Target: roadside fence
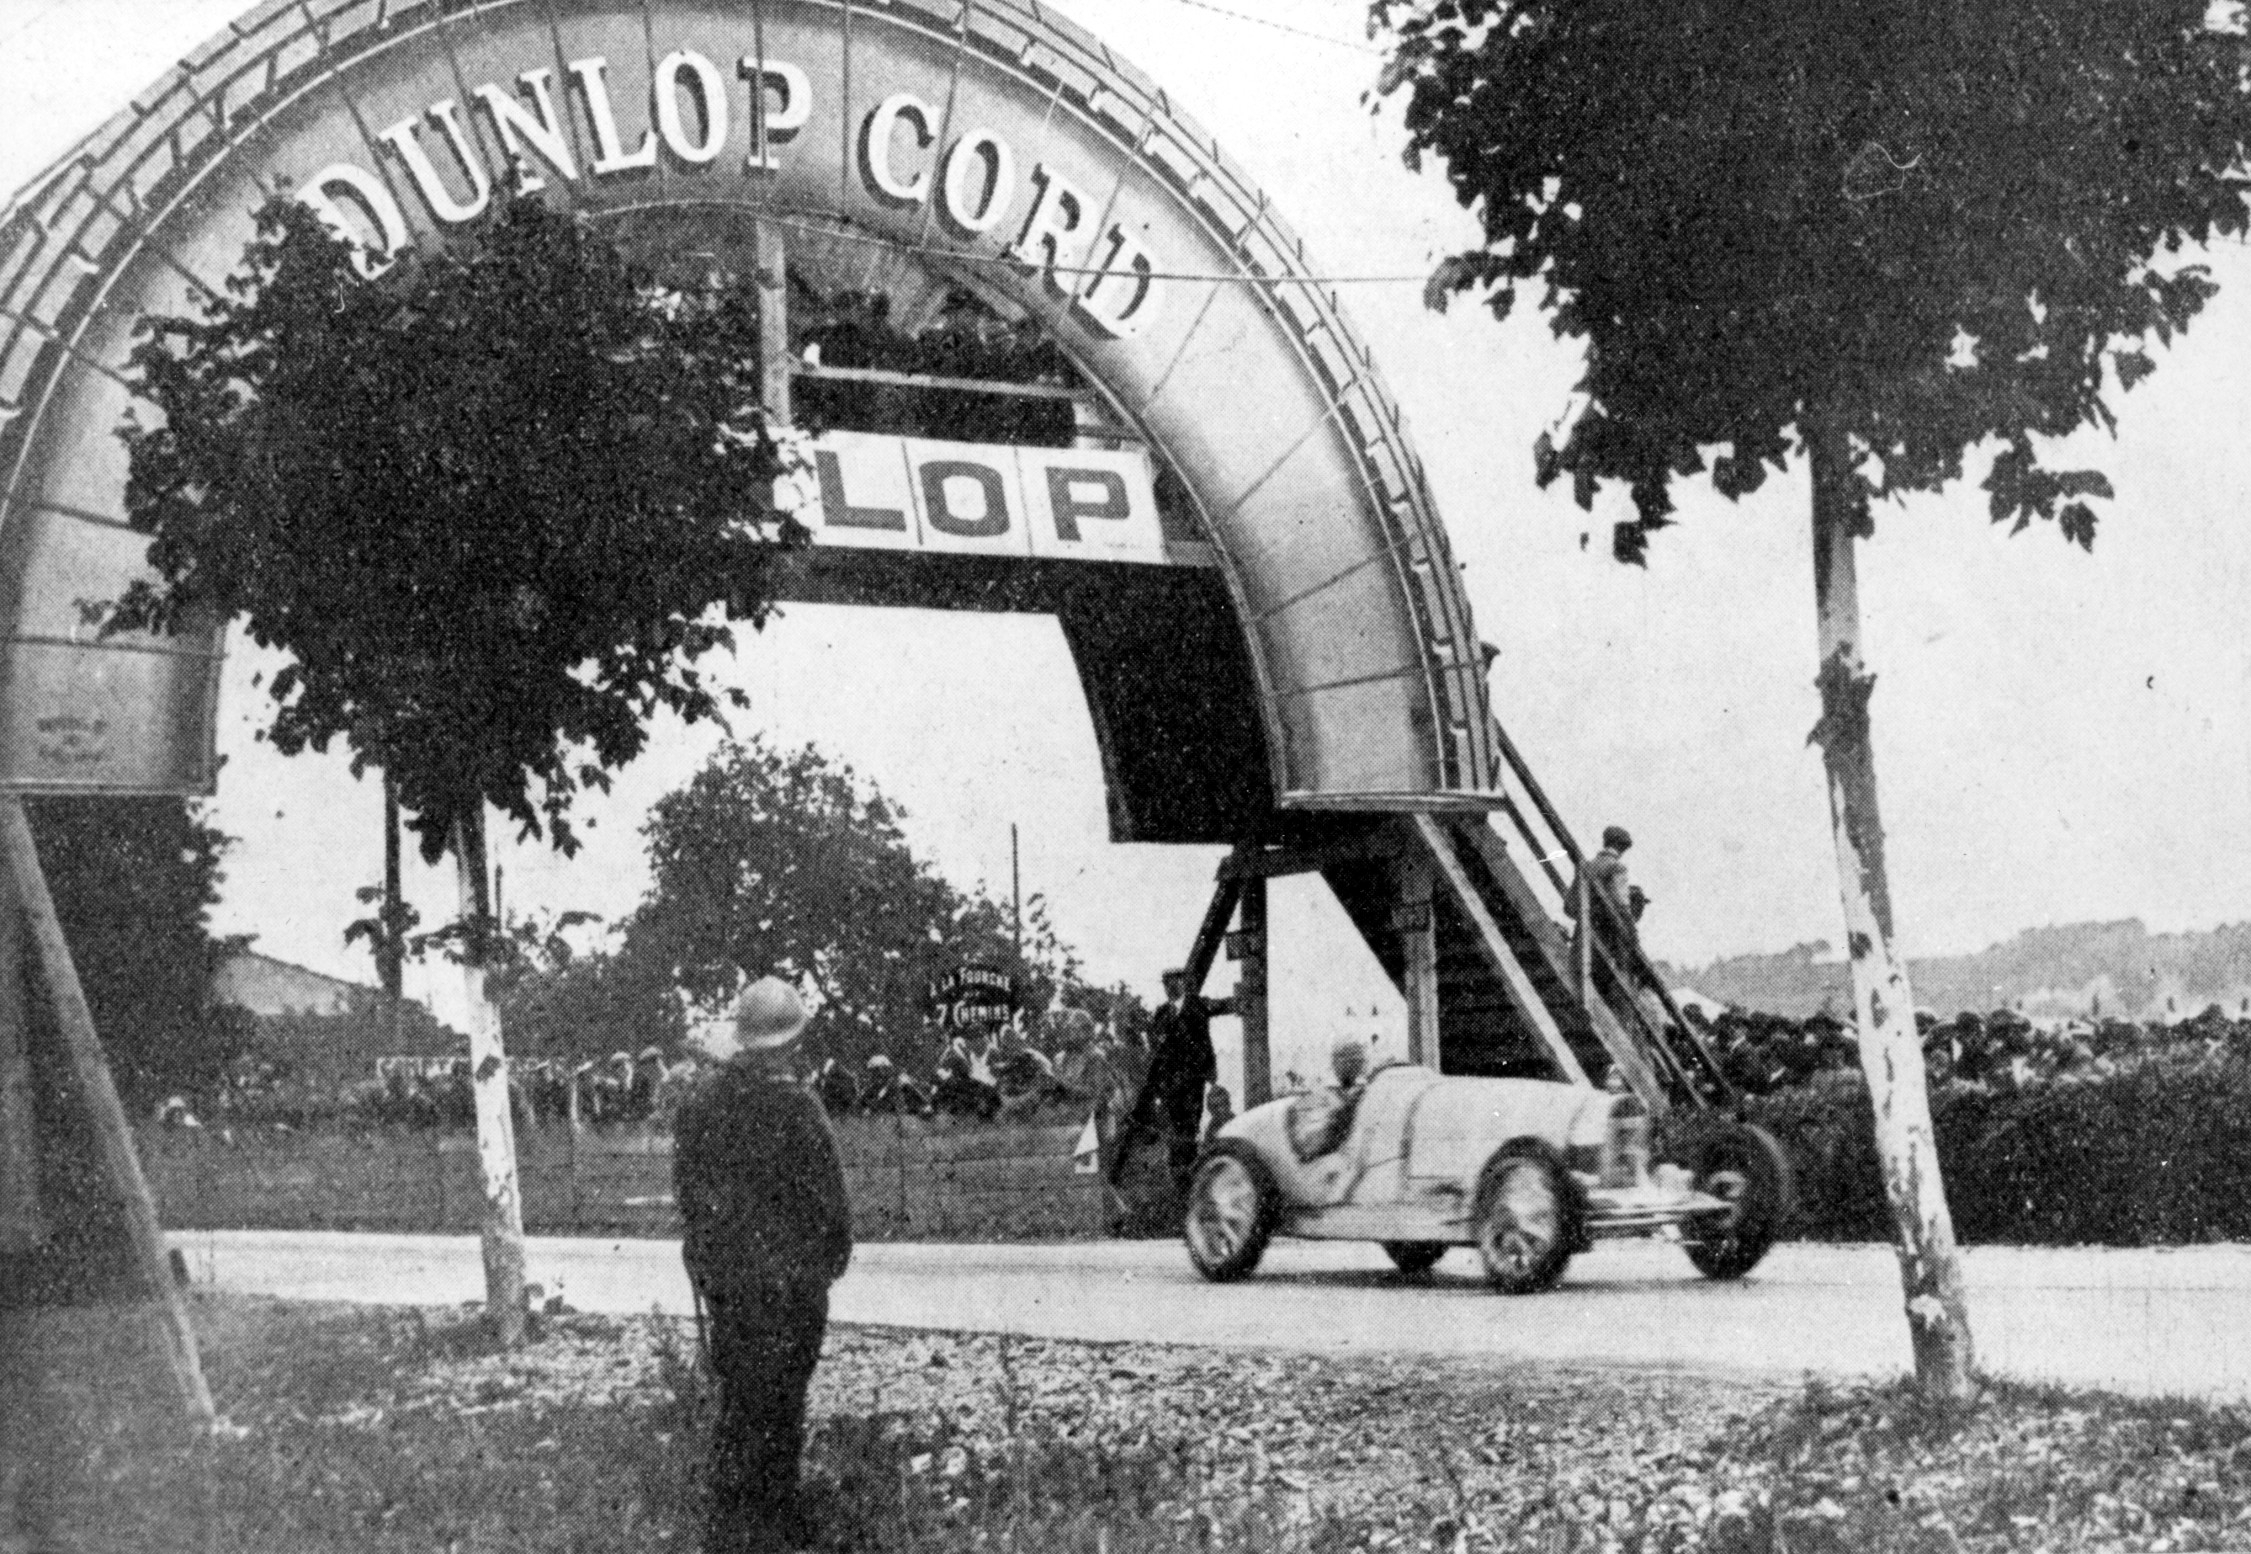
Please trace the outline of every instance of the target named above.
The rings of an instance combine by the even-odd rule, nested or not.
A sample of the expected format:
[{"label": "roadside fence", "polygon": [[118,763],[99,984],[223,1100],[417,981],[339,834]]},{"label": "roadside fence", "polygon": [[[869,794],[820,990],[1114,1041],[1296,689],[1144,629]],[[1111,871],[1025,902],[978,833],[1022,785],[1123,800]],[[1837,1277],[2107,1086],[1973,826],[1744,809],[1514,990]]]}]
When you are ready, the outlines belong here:
[{"label": "roadside fence", "polygon": [[[474,1135],[423,1129],[218,1131],[150,1127],[139,1133],[140,1156],[165,1227],[176,1229],[339,1229],[466,1232],[478,1228],[482,1203]],[[1099,1176],[1077,1172],[1071,1155],[1083,1124],[991,1124],[898,1116],[856,1116],[835,1122],[859,1240],[1017,1241],[1100,1238],[1105,1216]],[[601,1132],[557,1127],[520,1129],[516,1142],[526,1229],[532,1233],[673,1236],[680,1232],[671,1194],[671,1136],[638,1128]]]}]

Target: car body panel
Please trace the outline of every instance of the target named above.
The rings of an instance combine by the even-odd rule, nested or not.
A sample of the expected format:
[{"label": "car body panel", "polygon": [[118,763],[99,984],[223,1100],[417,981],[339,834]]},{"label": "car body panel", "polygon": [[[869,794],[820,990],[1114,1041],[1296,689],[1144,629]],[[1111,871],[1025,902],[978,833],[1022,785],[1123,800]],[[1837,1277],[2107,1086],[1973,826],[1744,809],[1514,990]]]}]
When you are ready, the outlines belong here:
[{"label": "car body panel", "polygon": [[1622,1095],[1545,1080],[1445,1076],[1415,1065],[1392,1065],[1377,1070],[1367,1081],[1344,1139],[1324,1153],[1302,1160],[1291,1142],[1292,1109],[1321,1105],[1319,1097],[1288,1096],[1247,1111],[1221,1129],[1218,1138],[1241,1141],[1255,1150],[1277,1190],[1277,1232],[1304,1238],[1467,1243],[1474,1239],[1472,1219],[1480,1178],[1495,1155],[1508,1144],[1531,1139],[1552,1149],[1566,1163],[1581,1197],[1589,1234],[1643,1233],[1727,1206],[1667,1177],[1653,1182],[1643,1161],[1621,1159],[1614,1122],[1638,1115],[1638,1105]]}]

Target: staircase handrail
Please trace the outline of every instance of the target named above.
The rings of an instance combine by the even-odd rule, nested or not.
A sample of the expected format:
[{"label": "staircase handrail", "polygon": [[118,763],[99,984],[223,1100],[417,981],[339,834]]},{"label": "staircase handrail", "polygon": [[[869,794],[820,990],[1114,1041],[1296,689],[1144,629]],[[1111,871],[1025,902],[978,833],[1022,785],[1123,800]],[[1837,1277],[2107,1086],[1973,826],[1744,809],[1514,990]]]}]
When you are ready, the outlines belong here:
[{"label": "staircase handrail", "polygon": [[[1702,1067],[1718,1088],[1722,1103],[1738,1105],[1741,1098],[1697,1028],[1688,1021],[1641,946],[1632,926],[1603,890],[1586,891],[1613,932],[1596,937],[1598,947],[1607,939],[1621,950],[1627,963],[1621,978],[1631,995],[1635,983],[1645,984],[1654,991],[1675,1027],[1689,1042]],[[1574,880],[1586,881],[1586,858],[1562,817],[1547,796],[1497,716],[1492,721],[1493,734],[1505,760],[1572,865]],[[1512,801],[1502,806],[1512,813],[1544,869],[1569,901],[1569,892],[1547,856],[1532,840],[1529,825]],[[1652,1032],[1658,1046],[1668,1046],[1661,1033]]]}]

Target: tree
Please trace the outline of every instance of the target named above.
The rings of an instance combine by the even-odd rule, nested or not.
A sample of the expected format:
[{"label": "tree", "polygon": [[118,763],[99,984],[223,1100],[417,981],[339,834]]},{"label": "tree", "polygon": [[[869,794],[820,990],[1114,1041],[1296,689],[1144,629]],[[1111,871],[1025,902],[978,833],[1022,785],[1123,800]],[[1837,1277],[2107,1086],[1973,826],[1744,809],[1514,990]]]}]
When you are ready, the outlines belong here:
[{"label": "tree", "polygon": [[403,978],[406,961],[415,958],[414,935],[421,914],[404,899],[402,882],[401,821],[396,786],[387,775],[383,779],[385,872],[382,884],[357,890],[356,898],[376,911],[347,925],[344,936],[346,944],[365,939],[375,961],[393,1038],[399,1034],[405,1006]]},{"label": "tree", "polygon": [[[874,786],[810,746],[784,753],[753,738],[726,745],[688,784],[657,801],[644,825],[653,879],[647,897],[626,926],[620,958],[641,968],[621,975],[624,985],[682,991],[707,1005],[734,990],[740,977],[777,973],[810,987],[818,1005],[806,1039],[809,1052],[856,1066],[878,1051],[913,1066],[930,1056],[920,1035],[930,978],[972,960],[1007,967],[1013,959],[1010,911],[979,892],[963,894],[913,855],[899,824],[904,814]],[[1023,962],[1017,968],[1019,1005],[1038,1010],[1058,996],[1082,1007],[1099,999],[1080,983],[1077,961],[1052,930],[1041,897],[1026,901]]]},{"label": "tree", "polygon": [[488,1299],[507,1338],[522,1331],[522,1243],[503,1045],[483,979],[492,935],[485,806],[571,853],[570,802],[642,750],[650,715],[665,708],[689,721],[720,714],[723,700],[695,666],[706,652],[733,644],[726,618],[763,622],[770,558],[805,534],[776,503],[777,477],[800,472],[757,405],[757,323],[751,290],[709,273],[675,286],[632,266],[587,223],[518,196],[449,247],[403,258],[370,284],[367,260],[302,206],[279,198],[263,208],[240,269],[200,318],[147,317],[131,365],[161,424],[127,423],[129,520],[148,534],[154,581],[133,585],[106,624],[164,630],[188,620],[240,618],[252,639],[290,658],[272,680],[269,737],[287,754],[346,740],[356,773],[374,765],[394,784],[428,862],[452,851],[461,885],[454,942],[469,991],[471,1056],[487,1207],[484,1230]]},{"label": "tree", "polygon": [[[611,946],[581,952],[557,928],[537,919],[511,927],[513,962],[496,983],[503,1013],[525,1056],[570,1064],[601,1060],[619,1052],[636,1053],[652,1045],[676,1056],[686,1033],[685,1012],[666,969],[646,958],[624,955]],[[565,917],[591,923],[591,915],[574,913]]]},{"label": "tree", "polygon": [[219,862],[230,839],[203,819],[195,805],[177,799],[56,797],[30,800],[28,814],[66,938],[74,948],[84,993],[98,1029],[104,1032],[119,1089],[129,1110],[144,1111],[172,1094],[198,1095],[213,1086],[250,1041],[251,1019],[240,1009],[212,1006],[211,983],[220,963],[247,941],[213,936],[208,919],[223,877]]},{"label": "tree", "polygon": [[1969,450],[1996,449],[1984,485],[1993,519],[2020,531],[2041,519],[2091,549],[2102,474],[2044,468],[2039,443],[2112,418],[2105,397],[2151,372],[2148,342],[2170,343],[2214,290],[2181,249],[2244,231],[2245,40],[2208,25],[2206,1],[1922,0],[1876,7],[1790,0],[1692,0],[1656,9],[1619,0],[1374,0],[1372,18],[1394,34],[1379,92],[1404,89],[1409,165],[1432,153],[1483,227],[1484,243],[1441,264],[1426,294],[1434,306],[1473,288],[1503,317],[1521,289],[1536,288],[1558,334],[1585,341],[1584,407],[1560,448],[1543,436],[1534,449],[1539,483],[1569,476],[1583,508],[1605,480],[1629,486],[1636,515],[1614,529],[1614,554],[1637,565],[1672,513],[1671,484],[1704,473],[1731,499],[1752,491],[1800,451],[1811,466],[1822,715],[1813,735],[1825,763],[1860,1030],[1920,1378],[1927,1391],[1958,1397],[1969,1388],[1970,1337],[1883,856],[1854,575],[1855,542],[1872,532],[1871,499],[1937,490],[1962,476]]}]

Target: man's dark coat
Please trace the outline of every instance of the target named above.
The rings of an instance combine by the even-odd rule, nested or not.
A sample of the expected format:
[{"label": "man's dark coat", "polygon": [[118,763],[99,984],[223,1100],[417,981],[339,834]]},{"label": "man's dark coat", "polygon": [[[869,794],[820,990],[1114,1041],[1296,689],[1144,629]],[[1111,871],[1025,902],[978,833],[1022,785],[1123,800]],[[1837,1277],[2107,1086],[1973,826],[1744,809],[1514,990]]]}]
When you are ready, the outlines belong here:
[{"label": "man's dark coat", "polygon": [[704,1554],[757,1554],[798,1547],[807,1539],[796,1502],[806,1399],[825,1331],[829,1285],[844,1272],[852,1250],[850,1211],[834,1137],[819,1104],[797,1087],[731,1063],[709,1078],[684,1104],[675,1123],[674,1187],[685,1230],[683,1256],[693,1284],[711,1311],[711,1361],[720,1381],[719,1411],[712,1438]]},{"label": "man's dark coat", "polygon": [[825,1287],[844,1272],[852,1247],[850,1207],[833,1134],[819,1104],[799,1088],[730,1063],[708,1078],[681,1108],[675,1124],[674,1167],[675,1200],[684,1224],[683,1256],[692,1279],[707,1298],[776,1283]]},{"label": "man's dark coat", "polygon": [[1156,1011],[1151,1022],[1152,1054],[1146,1083],[1154,1104],[1172,1123],[1175,1129],[1193,1135],[1200,1130],[1205,1087],[1216,1079],[1217,1067],[1210,1027],[1215,1005],[1198,995],[1187,995],[1177,1008],[1168,1002]]}]

